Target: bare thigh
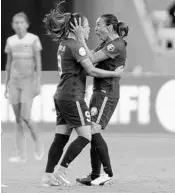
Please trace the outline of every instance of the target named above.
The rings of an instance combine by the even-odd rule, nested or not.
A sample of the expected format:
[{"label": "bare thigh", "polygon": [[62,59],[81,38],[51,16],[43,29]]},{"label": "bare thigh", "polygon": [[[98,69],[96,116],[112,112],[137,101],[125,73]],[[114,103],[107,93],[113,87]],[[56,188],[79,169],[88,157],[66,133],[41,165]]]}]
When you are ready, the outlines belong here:
[{"label": "bare thigh", "polygon": [[69,135],[71,135],[73,129],[71,129],[67,126],[69,125],[57,125],[56,128],[56,132],[54,133],[58,134]]},{"label": "bare thigh", "polygon": [[87,138],[90,142],[91,140],[91,134],[92,136],[91,131],[91,126],[89,125],[85,126],[83,126],[76,128],[75,129],[79,137],[80,136]]},{"label": "bare thigh", "polygon": [[12,104],[12,106],[15,116],[17,124],[18,123],[22,122],[21,121],[21,103],[17,103],[19,104]]}]

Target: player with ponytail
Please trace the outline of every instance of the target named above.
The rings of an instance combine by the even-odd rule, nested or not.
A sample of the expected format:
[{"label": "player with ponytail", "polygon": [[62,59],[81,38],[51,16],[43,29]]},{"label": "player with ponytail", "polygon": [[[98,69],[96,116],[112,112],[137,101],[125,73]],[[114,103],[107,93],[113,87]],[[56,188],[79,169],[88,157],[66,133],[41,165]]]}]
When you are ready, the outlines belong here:
[{"label": "player with ponytail", "polygon": [[[87,185],[100,185],[104,184],[112,179],[113,175],[112,167],[110,162],[110,158],[107,145],[100,132],[105,129],[118,103],[120,95],[120,77],[114,78],[101,78],[95,77],[93,85],[93,94],[91,98],[90,104],[90,108],[92,124],[92,135],[90,155],[91,159],[91,164],[92,170],[90,174],[85,177],[81,178],[77,178],[77,182]],[[85,40],[82,35],[82,30],[80,25],[74,21],[75,25],[72,26],[80,41],[86,50],[87,53],[93,64],[97,67],[104,70],[109,70],[113,71],[120,66],[125,66],[126,56],[127,56],[126,51],[127,42],[123,39],[128,35],[129,28],[124,22],[119,22],[115,15],[111,14],[105,14],[97,19],[95,30],[96,34],[98,35],[101,42],[99,46],[91,52],[87,45]],[[101,165],[102,163],[105,174],[100,176]]]}]

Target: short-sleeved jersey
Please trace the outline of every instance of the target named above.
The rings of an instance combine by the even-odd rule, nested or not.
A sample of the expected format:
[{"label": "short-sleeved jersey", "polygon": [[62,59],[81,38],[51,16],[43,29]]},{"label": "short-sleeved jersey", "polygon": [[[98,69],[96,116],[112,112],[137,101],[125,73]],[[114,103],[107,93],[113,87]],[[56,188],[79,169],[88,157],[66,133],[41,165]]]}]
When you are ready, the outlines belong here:
[{"label": "short-sleeved jersey", "polygon": [[27,33],[24,37],[20,39],[18,36],[19,35],[14,35],[8,38],[6,43],[5,52],[7,53],[11,53],[12,57],[11,70],[10,79],[16,79],[29,78],[33,77],[34,71],[35,70],[34,53],[42,50],[42,47],[39,39],[38,36],[35,35],[30,33]]},{"label": "short-sleeved jersey", "polygon": [[59,46],[57,56],[58,62],[58,66],[60,77],[60,81],[57,87],[57,92],[56,90],[55,98],[62,100],[75,100],[84,99],[85,90],[86,84],[86,74],[83,67],[81,66],[80,62],[88,57],[84,47],[78,42],[76,40],[69,38],[68,38],[62,42]]},{"label": "short-sleeved jersey", "polygon": [[[94,50],[96,52],[100,50],[102,50],[109,58],[103,61],[99,62],[97,66],[95,67],[102,69],[110,71],[113,71],[118,67],[122,65],[124,66],[125,65],[126,57],[126,44],[124,40],[120,38],[117,38],[113,40],[108,40],[104,42],[100,45]],[[118,98],[119,96],[119,84],[120,78],[118,77],[116,78],[94,78],[94,91],[101,91],[105,93],[109,96],[114,98]]]}]

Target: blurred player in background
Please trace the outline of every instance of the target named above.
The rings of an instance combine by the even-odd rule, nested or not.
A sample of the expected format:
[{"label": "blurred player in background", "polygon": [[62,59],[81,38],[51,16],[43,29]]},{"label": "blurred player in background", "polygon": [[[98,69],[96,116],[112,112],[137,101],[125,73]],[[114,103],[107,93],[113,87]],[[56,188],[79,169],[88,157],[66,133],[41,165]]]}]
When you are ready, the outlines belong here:
[{"label": "blurred player in background", "polygon": [[[111,166],[109,154],[107,145],[101,134],[101,130],[105,129],[117,105],[120,96],[119,92],[120,90],[120,77],[114,78],[101,78],[95,77],[93,85],[93,94],[91,98],[90,106],[91,118],[93,124],[92,129],[91,151],[90,151],[92,171],[89,175],[84,178],[78,178],[77,181],[83,184],[90,185],[101,185],[108,181],[112,179],[113,174]],[[98,18],[96,24],[95,32],[99,37],[102,42],[94,51],[90,51],[83,36],[83,29],[79,23],[79,26],[75,20],[76,26],[72,26],[76,34],[79,38],[79,40],[85,48],[87,53],[91,60],[94,65],[95,63],[97,68],[114,71],[118,66],[125,66],[126,56],[126,46],[127,44],[123,38],[127,36],[129,28],[125,23],[119,22],[117,18],[112,14],[105,14]],[[101,162],[102,163],[105,173],[106,174],[100,175]]]},{"label": "blurred player in background", "polygon": [[40,90],[41,64],[41,44],[39,38],[35,35],[27,32],[29,25],[28,19],[25,13],[21,12],[14,15],[12,22],[12,27],[16,34],[8,38],[5,49],[7,56],[6,70],[7,74],[6,79],[6,84],[5,97],[9,99],[12,105],[15,116],[16,122],[16,142],[17,156],[10,158],[9,162],[25,162],[27,158],[26,156],[24,128],[23,127],[23,122],[25,122],[31,134],[34,144],[34,155],[37,160],[43,159],[44,152],[44,148],[41,142],[33,124],[30,118],[30,114],[33,100],[33,98],[39,94]]},{"label": "blurred player in background", "polygon": [[[56,91],[54,99],[57,116],[56,131],[55,137],[48,154],[48,160],[45,172],[46,172],[42,180],[43,186],[58,185],[59,182],[67,185],[71,184],[66,175],[68,166],[81,152],[84,147],[91,141],[91,119],[89,110],[84,100],[86,81],[86,73],[95,77],[118,77],[123,71],[122,67],[120,67],[114,71],[108,71],[100,69],[94,67],[86,52],[85,48],[78,42],[76,37],[72,30],[70,23],[74,23],[74,18],[78,19],[81,18],[83,27],[83,38],[88,39],[90,30],[87,18],[77,13],[73,14],[60,12],[60,4],[48,14],[44,20],[48,35],[59,44],[57,56],[59,71],[61,78]],[[69,146],[59,166],[55,168],[62,155],[64,148],[68,141],[73,128],[77,131],[78,136]]]}]

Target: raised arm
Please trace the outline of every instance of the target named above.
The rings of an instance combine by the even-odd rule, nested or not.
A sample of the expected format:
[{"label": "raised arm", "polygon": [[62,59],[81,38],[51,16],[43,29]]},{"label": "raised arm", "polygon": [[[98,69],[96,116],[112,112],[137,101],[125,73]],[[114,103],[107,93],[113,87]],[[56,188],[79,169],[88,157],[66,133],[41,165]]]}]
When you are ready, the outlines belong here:
[{"label": "raised arm", "polygon": [[72,23],[71,25],[74,30],[75,34],[77,35],[78,39],[85,49],[87,54],[91,60],[93,64],[97,63],[104,60],[108,59],[109,57],[106,53],[101,50],[97,51],[99,52],[94,52],[94,51],[89,49],[84,38],[83,31],[81,24],[81,17],[79,20],[79,24],[78,24],[76,19],[74,19],[75,23],[75,27]]}]

